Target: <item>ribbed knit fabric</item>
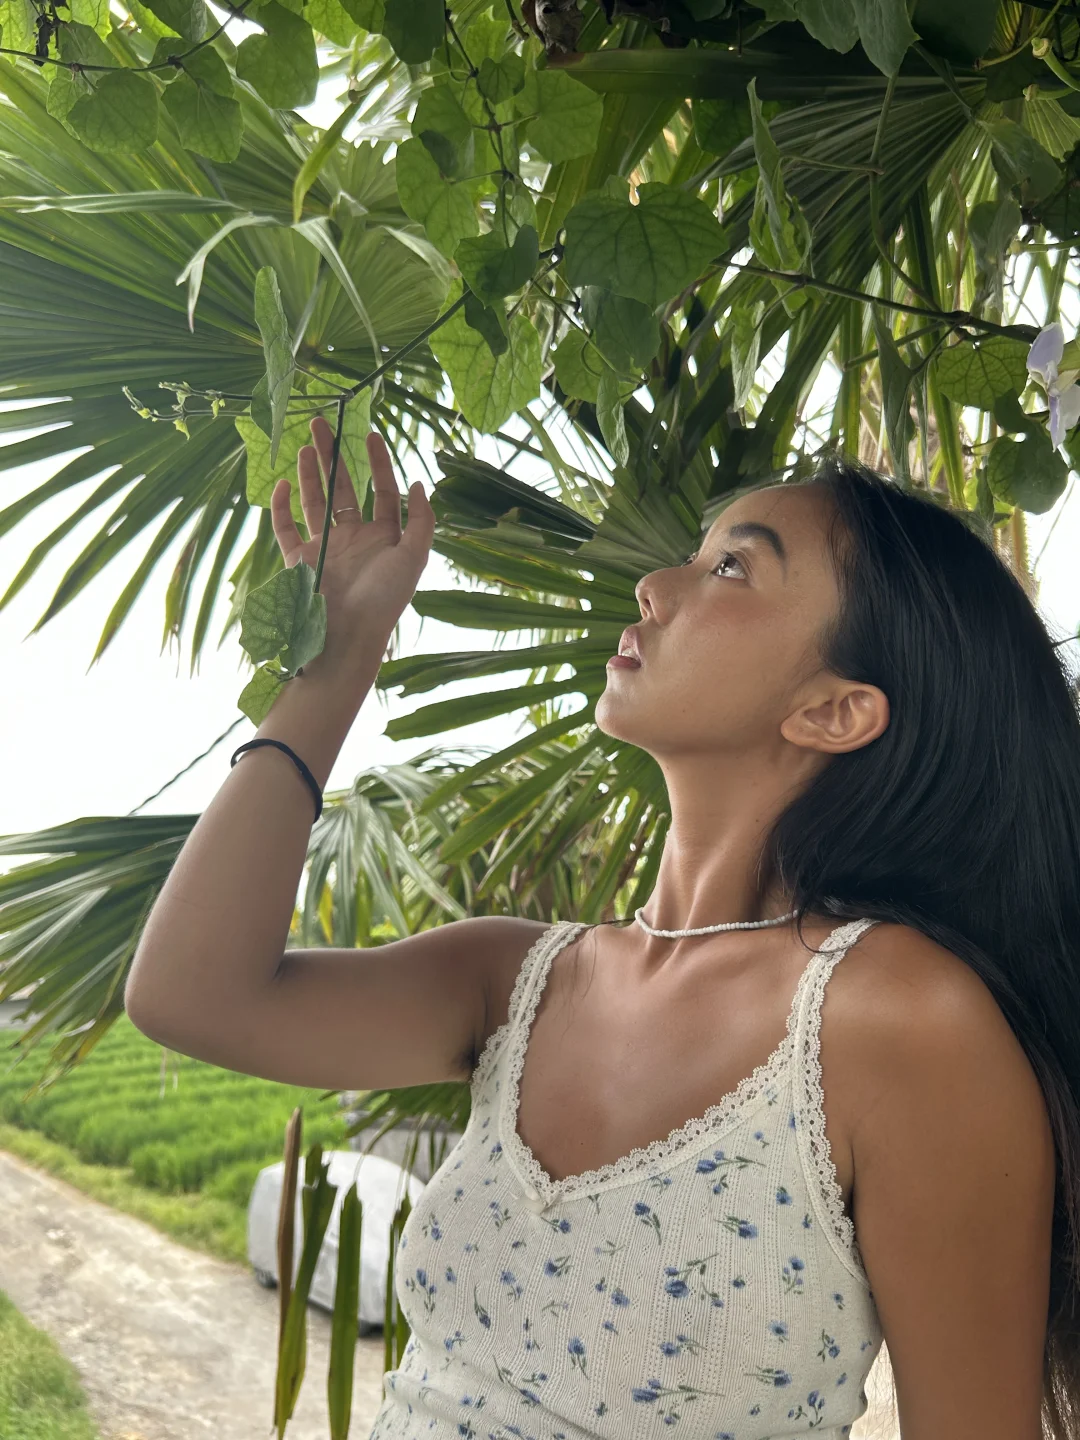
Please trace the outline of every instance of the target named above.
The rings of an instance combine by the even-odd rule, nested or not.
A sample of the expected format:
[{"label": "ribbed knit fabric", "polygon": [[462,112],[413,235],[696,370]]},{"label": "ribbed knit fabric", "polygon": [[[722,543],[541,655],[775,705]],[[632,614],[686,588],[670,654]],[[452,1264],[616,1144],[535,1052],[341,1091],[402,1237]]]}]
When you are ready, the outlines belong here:
[{"label": "ribbed knit fabric", "polygon": [[404,1227],[396,1260],[395,1292],[413,1331],[398,1367],[388,1371],[370,1440],[465,1437],[472,1440],[640,1440],[667,1433],[689,1440],[776,1440],[813,1431],[823,1440],[840,1440],[867,1408],[865,1380],[884,1338],[826,1140],[819,1052],[820,1013],[825,981],[848,947],[875,922],[864,919],[840,925],[813,954],[799,981],[782,1043],[732,1093],[667,1136],[611,1164],[555,1182],[517,1135],[518,1090],[532,1021],[554,956],[585,927],[561,921],[543,933],[525,958],[514,987],[508,1020],[490,1036],[472,1076],[472,1110],[466,1130],[417,1200]]}]

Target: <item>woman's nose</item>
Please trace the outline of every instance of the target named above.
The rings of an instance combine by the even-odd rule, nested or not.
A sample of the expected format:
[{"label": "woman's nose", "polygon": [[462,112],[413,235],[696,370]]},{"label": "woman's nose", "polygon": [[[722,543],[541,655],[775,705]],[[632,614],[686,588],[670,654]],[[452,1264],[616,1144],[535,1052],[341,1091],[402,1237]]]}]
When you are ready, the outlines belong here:
[{"label": "woman's nose", "polygon": [[643,618],[648,618],[656,615],[658,594],[656,583],[661,571],[653,571],[641,577],[635,586],[635,595]]}]

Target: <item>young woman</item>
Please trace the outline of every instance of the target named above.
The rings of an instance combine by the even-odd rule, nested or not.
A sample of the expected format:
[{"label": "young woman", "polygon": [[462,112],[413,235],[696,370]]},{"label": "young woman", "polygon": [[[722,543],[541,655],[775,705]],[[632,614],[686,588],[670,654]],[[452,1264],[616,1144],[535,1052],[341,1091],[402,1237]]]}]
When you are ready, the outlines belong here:
[{"label": "young woman", "polygon": [[[408,1219],[394,1283],[413,1332],[399,1367],[388,1373],[372,1436],[638,1440],[669,1428],[695,1440],[773,1440],[810,1431],[839,1440],[866,1409],[865,1376],[886,1339],[904,1440],[1065,1440],[1080,1433],[1076,1269],[1080,1060],[1080,722],[1057,652],[1021,586],[965,521],[881,478],[835,463],[810,482],[764,488],[734,500],[683,566],[653,571],[637,584],[641,620],[627,629],[595,712],[603,732],[645,749],[663,769],[673,819],[648,905],[622,926],[486,917],[456,922],[371,950],[284,950],[314,807],[292,756],[271,745],[244,753],[195,827],[148,919],[126,988],[128,1011],[138,1028],[170,1047],[230,1069],[323,1090],[471,1080],[471,1121]],[[428,557],[435,517],[419,483],[409,490],[406,527],[388,452],[373,435],[374,518],[366,523],[341,467],[322,583],[329,617],[326,649],[280,696],[257,736],[286,743],[323,787]],[[332,435],[319,418],[297,464],[308,542],[291,520],[287,479],[272,494],[273,527],[286,565],[317,559]]]}]

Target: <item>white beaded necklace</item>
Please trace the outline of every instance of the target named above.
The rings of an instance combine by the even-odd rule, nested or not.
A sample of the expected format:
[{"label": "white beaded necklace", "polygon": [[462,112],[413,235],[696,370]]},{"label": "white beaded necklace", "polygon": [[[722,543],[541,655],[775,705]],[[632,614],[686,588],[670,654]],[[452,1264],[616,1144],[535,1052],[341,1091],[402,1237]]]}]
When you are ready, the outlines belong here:
[{"label": "white beaded necklace", "polygon": [[644,918],[643,908],[639,907],[635,912],[634,917],[639,926],[651,936],[663,938],[677,938],[697,936],[724,931],[763,928],[782,924],[794,918],[795,912],[770,919],[752,922],[730,922],[722,924],[691,929],[669,930],[653,928]]}]

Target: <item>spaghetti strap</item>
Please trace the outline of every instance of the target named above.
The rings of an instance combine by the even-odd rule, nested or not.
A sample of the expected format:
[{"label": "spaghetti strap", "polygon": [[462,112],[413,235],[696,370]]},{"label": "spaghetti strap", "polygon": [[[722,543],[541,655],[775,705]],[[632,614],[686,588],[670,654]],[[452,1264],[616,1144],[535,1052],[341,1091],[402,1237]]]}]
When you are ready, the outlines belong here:
[{"label": "spaghetti strap", "polygon": [[501,1049],[507,1036],[517,1023],[524,1009],[549,956],[569,942],[570,932],[576,932],[585,927],[577,922],[562,921],[554,923],[543,931],[527,952],[520,966],[510,997],[507,1019],[490,1034],[481,1052],[471,1077],[471,1084],[475,1087],[488,1077],[495,1058]]},{"label": "spaghetti strap", "polygon": [[826,983],[838,963],[858,939],[879,922],[867,917],[840,926],[824,941],[806,974],[795,1031],[794,1080],[793,1099],[797,1142],[811,1196],[828,1237],[842,1262],[865,1282],[865,1271],[858,1248],[853,1221],[845,1212],[843,1196],[827,1137],[820,1057],[821,1010]]}]

